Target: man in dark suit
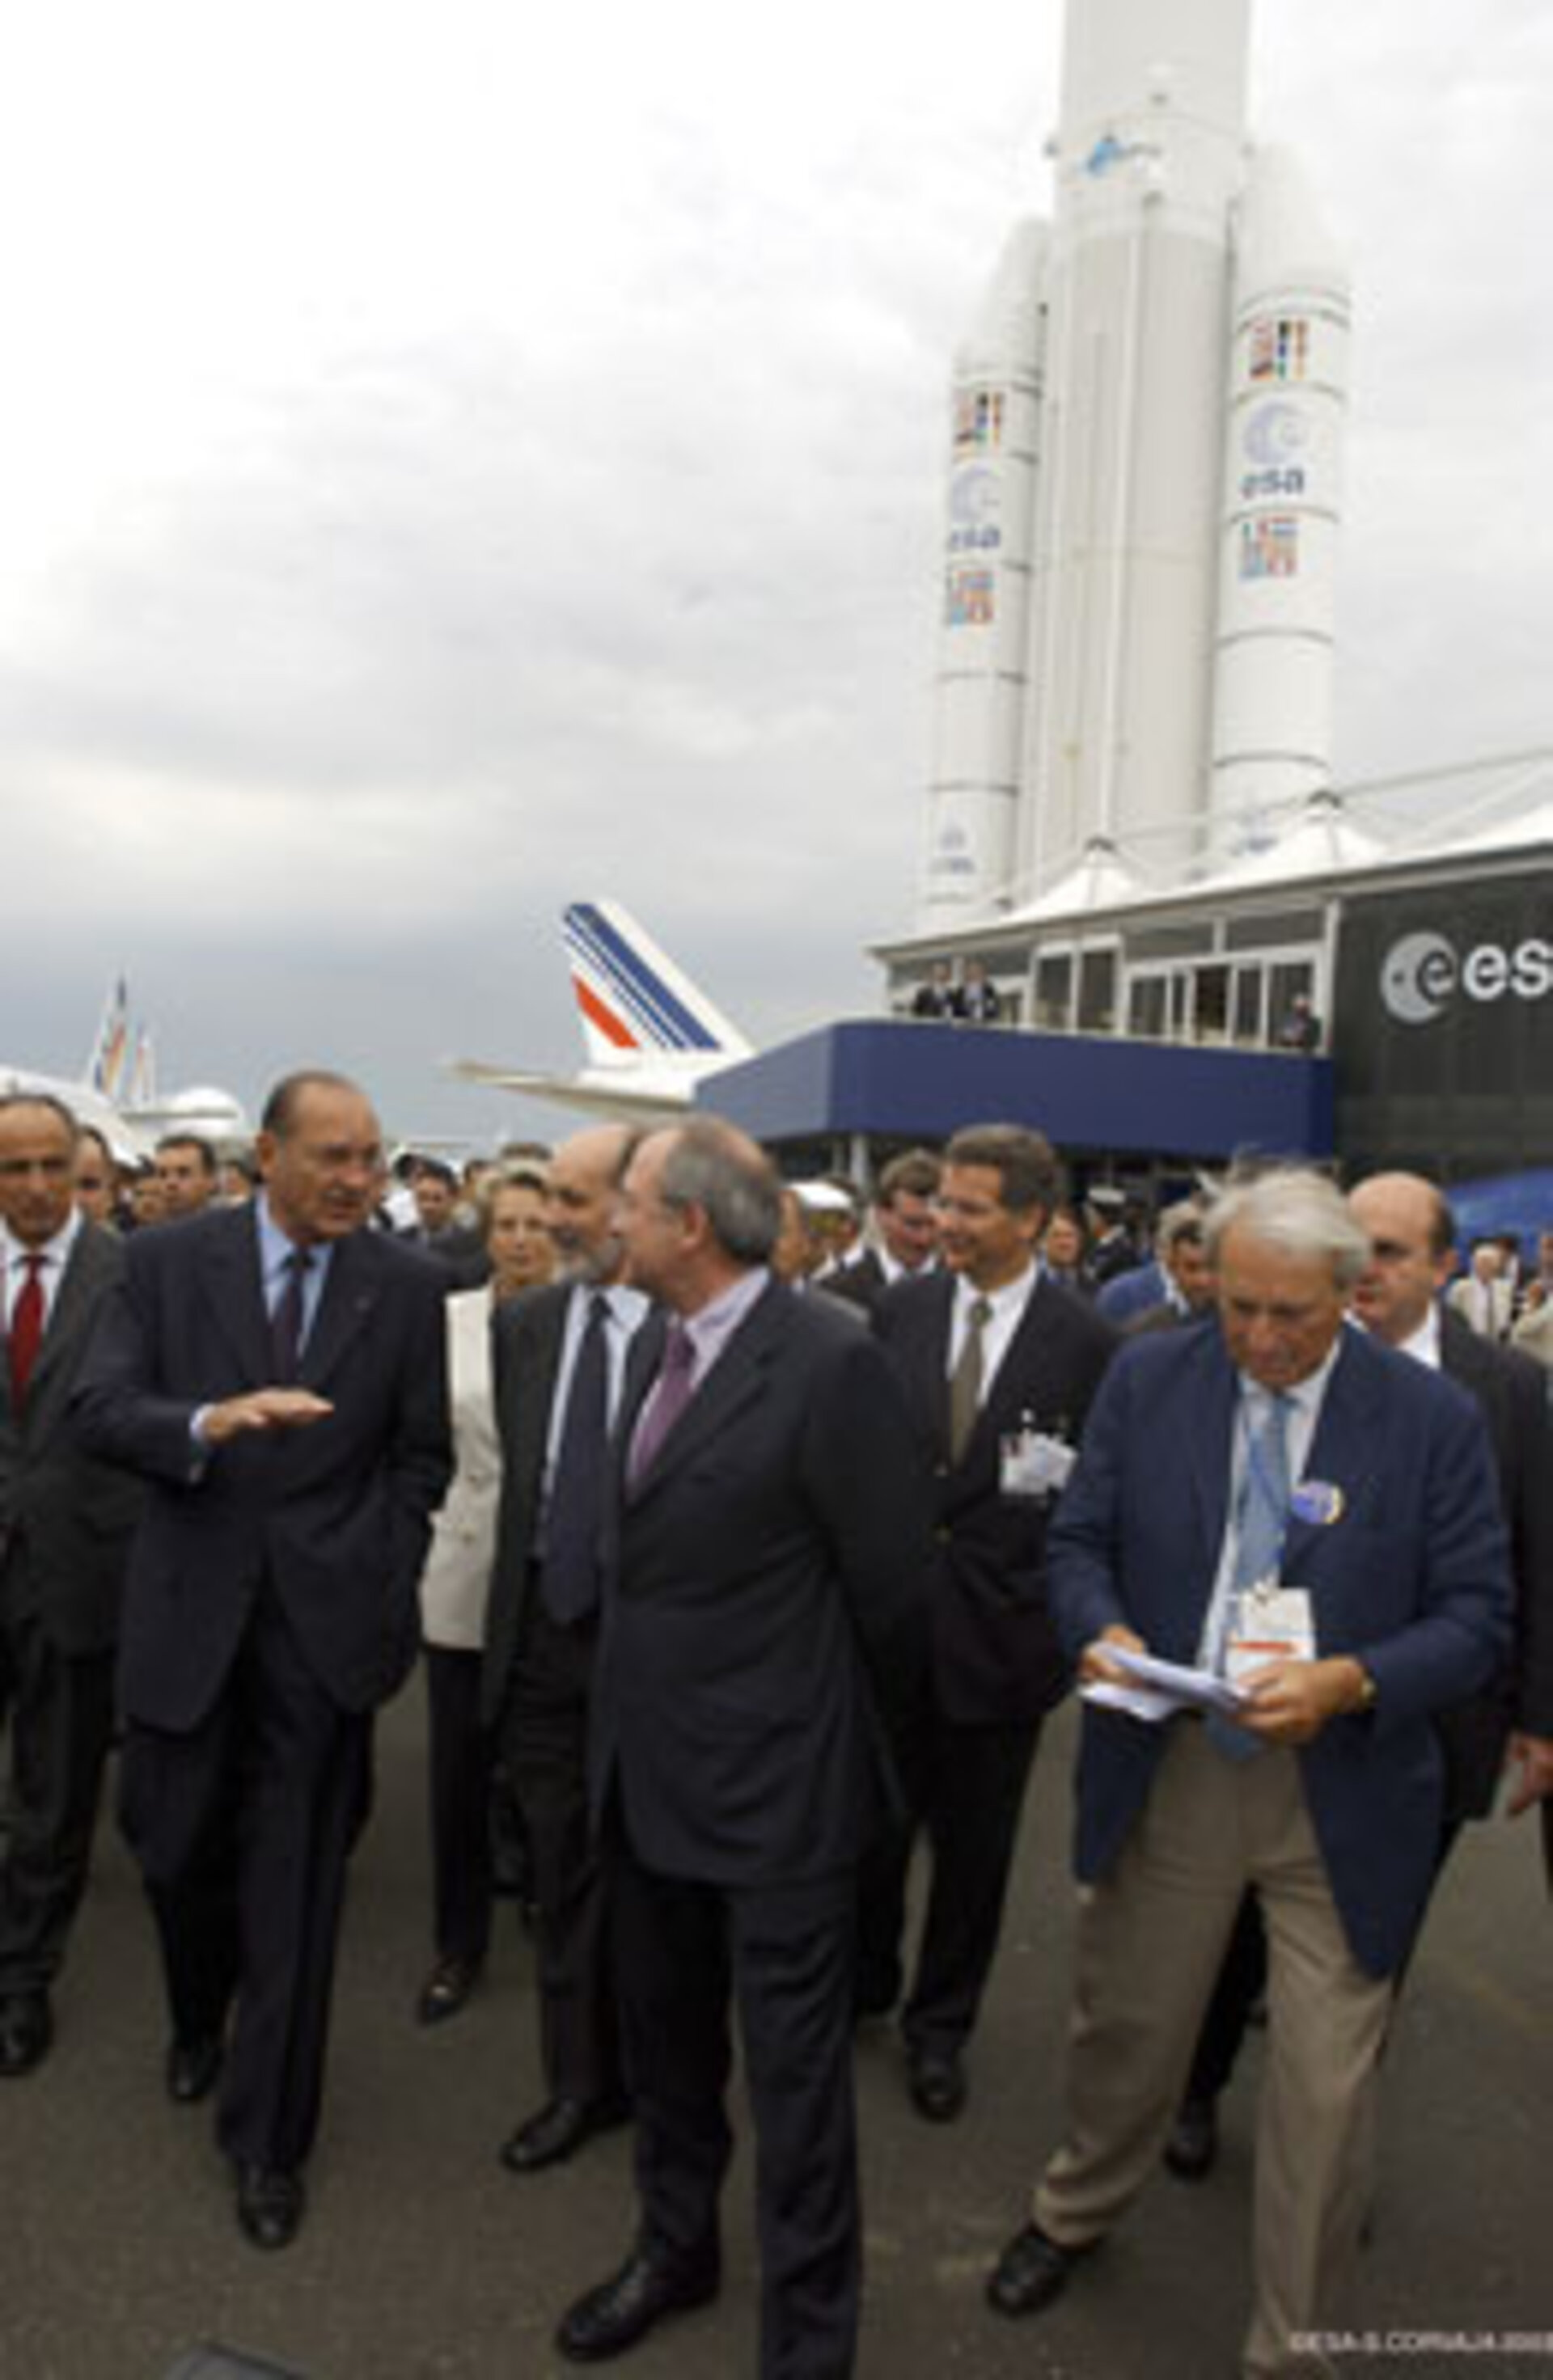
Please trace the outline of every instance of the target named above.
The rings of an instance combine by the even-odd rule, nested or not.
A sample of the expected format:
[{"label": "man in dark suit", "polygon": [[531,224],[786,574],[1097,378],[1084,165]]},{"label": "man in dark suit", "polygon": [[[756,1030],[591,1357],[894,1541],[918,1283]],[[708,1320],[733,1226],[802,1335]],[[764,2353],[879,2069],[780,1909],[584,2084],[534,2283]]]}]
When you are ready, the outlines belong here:
[{"label": "man in dark suit", "polygon": [[441,1284],[426,1262],[367,1228],[383,1163],[376,1117],[359,1088],[316,1070],[285,1078],[269,1097],[257,1148],[265,1186],[252,1208],[224,1208],[131,1240],[123,1284],[105,1304],[76,1401],[81,1431],[91,1451],[142,1474],[149,1489],[128,1576],[119,1669],[125,1715],[122,1821],[141,1864],[160,1932],[174,2032],[167,2082],[176,2100],[203,2097],[225,2059],[217,2134],[236,2170],[239,2223],[256,2245],[283,2247],[297,2230],[322,2085],[328,2009],[347,1857],[370,1806],[372,1710],[408,1673],[419,1640],[418,1585],[433,1512],[451,1473]]},{"label": "man in dark suit", "polygon": [[1316,1175],[1282,1169],[1223,1195],[1209,1218],[1221,1327],[1154,1333],[1132,1342],[1110,1371],[1051,1536],[1050,1592],[1060,1629],[1085,1678],[1114,1694],[1130,1683],[1117,1654],[1146,1652],[1207,1671],[1241,1695],[1233,1715],[1145,1717],[1114,1707],[1086,1710],[1075,1863],[1085,1885],[1067,2074],[1067,2133],[989,2286],[1003,2314],[1035,2313],[1061,2291],[1076,2256],[1100,2240],[1150,2175],[1163,2144],[1201,2010],[1245,1887],[1256,1887],[1271,1937],[1273,2010],[1256,2155],[1253,2312],[1241,2367],[1246,2380],[1329,2369],[1306,2335],[1321,2330],[1364,2215],[1373,2085],[1399,1968],[1420,1924],[1434,1872],[1444,1784],[1433,1716],[1490,1677],[1509,1633],[1506,1539],[1482,1415],[1457,1388],[1344,1326],[1345,1306],[1370,1249],[1336,1188]]},{"label": "man in dark suit", "polygon": [[417,1158],[410,1179],[410,1190],[416,1211],[416,1221],[404,1225],[397,1235],[407,1245],[419,1249],[442,1268],[447,1293],[482,1285],[490,1277],[490,1260],[480,1231],[457,1220],[457,1179],[451,1166],[436,1158]]},{"label": "man in dark suit", "polygon": [[569,2157],[591,2132],[623,2114],[617,2022],[601,1860],[588,1818],[587,1756],[590,1686],[600,1613],[599,1535],[610,1428],[625,1389],[628,1356],[649,1315],[646,1296],[624,1282],[617,1212],[624,1171],[639,1135],[619,1124],[589,1127],[561,1145],[548,1172],[547,1213],[563,1278],[498,1309],[491,1342],[494,1396],[504,1469],[482,1681],[482,1717],[494,1734],[526,1825],[536,1920],[540,2032],[547,2101],[504,2143],[502,2161],[516,2173],[535,2172]]},{"label": "man in dark suit", "polygon": [[569,2359],[594,2361],[626,2349],[665,2313],[708,2301],[720,2286],[718,2201],[733,2143],[722,2103],[731,2063],[730,2001],[735,1995],[755,2127],[762,2281],[761,2380],[841,2380],[853,2370],[861,2247],[850,2044],[855,1864],[885,1804],[880,1716],[915,1692],[920,1665],[928,1497],[897,1386],[878,1346],[828,1299],[796,1296],[766,1269],[778,1222],[778,1184],[755,1144],[710,1117],[648,1138],[631,1161],[621,1218],[629,1278],[671,1310],[660,1369],[626,1429],[625,1472],[595,1682],[594,1787],[607,1825],[627,2076],[636,2106],[641,2228],[625,2266],[573,2305],[557,2341]]},{"label": "man in dark suit", "polygon": [[1553,1791],[1553,1446],[1543,1373],[1531,1358],[1484,1338],[1458,1313],[1438,1302],[1454,1265],[1455,1220],[1438,1185],[1413,1174],[1373,1176],[1351,1193],[1350,1207],[1371,1239],[1371,1262],[1355,1288],[1354,1315],[1375,1337],[1441,1369],[1480,1404],[1492,1439],[1511,1548],[1516,1621],[1510,1661],[1480,1694],[1440,1712],[1437,1723],[1446,1762],[1441,1863],[1464,1822],[1490,1815],[1507,1759],[1517,1776],[1512,1808],[1518,1813]]},{"label": "man in dark suit", "polygon": [[10,1828],[0,1869],[0,2078],[24,2074],[41,2062],[53,2042],[51,1993],[85,1885],[112,1721],[112,1670],[126,1560],[140,1494],[131,1481],[84,1456],[66,1425],[66,1408],[100,1303],[123,1265],[120,1243],[74,1211],[77,1123],[55,1099],[21,1094],[0,1099],[0,1716],[10,1708]]},{"label": "man in dark suit", "polygon": [[895,1287],[877,1308],[874,1324],[905,1386],[916,1443],[937,1483],[930,1690],[904,1748],[910,1819],[867,1863],[860,1900],[859,2014],[884,2013],[899,1995],[906,1876],[914,1835],[926,1828],[932,1848],[932,1876],[916,1969],[902,2018],[913,2104],[929,2120],[952,2120],[967,2093],[963,2058],[995,1955],[1020,1815],[1043,1716],[1067,1691],[1070,1671],[1047,1614],[1044,1578],[1046,1528],[1114,1339],[1087,1305],[1043,1278],[1036,1253],[1061,1185],[1058,1164],[1045,1138],[1016,1125],[964,1129],[948,1144],[940,1195],[940,1273]]},{"label": "man in dark suit", "polygon": [[899,1280],[927,1274],[931,1269],[938,1241],[937,1198],[941,1172],[940,1160],[927,1149],[910,1149],[889,1161],[880,1172],[873,1201],[874,1245],[825,1278],[823,1285],[831,1295],[843,1297],[870,1314],[887,1290]]},{"label": "man in dark suit", "polygon": [[[1353,1315],[1371,1335],[1456,1381],[1479,1403],[1490,1434],[1510,1543],[1516,1625],[1511,1659],[1481,1692],[1438,1713],[1436,1726],[1446,1762],[1438,1874],[1465,1822],[1490,1815],[1508,1755],[1519,1777],[1511,1809],[1517,1814],[1553,1790],[1553,1444],[1541,1371],[1530,1359],[1483,1338],[1440,1299],[1454,1265],[1455,1222],[1438,1186],[1420,1175],[1391,1173],[1371,1177],[1350,1193],[1349,1208],[1370,1241],[1370,1259],[1354,1287]],[[1247,1896],[1205,2017],[1182,2107],[1164,2160],[1180,2180],[1200,2180],[1217,2160],[1217,2101],[1233,2072],[1252,2008],[1266,1985],[1267,1942],[1254,1897]]]}]

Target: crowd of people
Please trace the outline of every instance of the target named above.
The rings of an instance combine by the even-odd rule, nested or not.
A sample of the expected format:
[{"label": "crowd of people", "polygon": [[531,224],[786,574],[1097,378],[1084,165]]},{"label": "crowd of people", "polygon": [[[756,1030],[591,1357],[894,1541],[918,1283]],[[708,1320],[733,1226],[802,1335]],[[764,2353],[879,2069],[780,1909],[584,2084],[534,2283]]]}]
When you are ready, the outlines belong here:
[{"label": "crowd of people", "polygon": [[[515,1863],[533,1926],[542,2094],[501,2148],[513,2173],[537,2177],[629,2122],[638,2204],[621,2262],[560,2317],[563,2355],[600,2362],[718,2293],[734,2022],[755,2126],[762,2380],[841,2380],[855,2368],[863,2240],[851,2059],[859,2025],[899,2024],[904,2092],[925,2124],[959,2119],[1042,1724],[1077,1684],[1084,1695],[1075,1859],[1083,1891],[1062,2133],[986,2288],[993,2315],[1038,2315],[1163,2163],[1190,2180],[1214,2161],[1217,2098],[1258,2007],[1268,2038],[1256,2150],[1249,2380],[1326,2369],[1316,2339],[1368,2216],[1377,2072],[1394,2005],[1441,1868],[1466,1820],[1539,1803],[1553,1881],[1553,1451],[1546,1374],[1511,1337],[1547,1308],[1553,1234],[1521,1293],[1456,1295],[1450,1206],[1435,1184],[1399,1172],[1341,1191],[1317,1172],[1277,1166],[1202,1189],[1148,1219],[1104,1181],[1075,1201],[1040,1134],[998,1123],[892,1158],[866,1204],[849,1182],[783,1183],[758,1146],[710,1116],[643,1133],[611,1123],[455,1172],[428,1154],[391,1180],[371,1101],[355,1083],[317,1069],[274,1087],[250,1162],[225,1169],[195,1135],[171,1135],[131,1195],[104,1144],[49,1098],[0,1099],[0,1712],[12,1752],[0,1884],[0,2080],[43,2066],[110,1756],[159,1939],[169,2017],[164,2087],[184,2107],[212,2099],[245,2237],[279,2251],[306,2220],[305,2170],[324,2103],[330,1997],[349,1858],[370,1810],[373,1714],[421,1662],[428,1694],[431,1899],[419,2022],[454,2022],[481,1982],[500,1870]],[[905,1885],[926,1863],[914,1940]]]}]

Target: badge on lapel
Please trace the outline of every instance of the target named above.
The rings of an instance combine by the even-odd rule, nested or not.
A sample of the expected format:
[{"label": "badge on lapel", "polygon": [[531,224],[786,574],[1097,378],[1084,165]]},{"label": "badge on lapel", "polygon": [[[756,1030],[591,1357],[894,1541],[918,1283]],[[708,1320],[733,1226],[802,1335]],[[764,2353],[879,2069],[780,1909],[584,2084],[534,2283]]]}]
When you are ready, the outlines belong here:
[{"label": "badge on lapel", "polygon": [[1336,1484],[1307,1478],[1297,1485],[1291,1495],[1290,1511],[1292,1518],[1308,1525],[1323,1527],[1335,1524],[1345,1511],[1345,1500],[1342,1489]]}]

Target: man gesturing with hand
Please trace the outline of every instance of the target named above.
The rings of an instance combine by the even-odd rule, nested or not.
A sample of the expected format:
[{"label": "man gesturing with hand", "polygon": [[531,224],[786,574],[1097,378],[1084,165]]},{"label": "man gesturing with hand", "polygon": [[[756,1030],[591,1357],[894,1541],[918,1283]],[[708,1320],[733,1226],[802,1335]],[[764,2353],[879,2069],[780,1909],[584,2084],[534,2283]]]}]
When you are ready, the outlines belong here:
[{"label": "man gesturing with hand", "polygon": [[131,1240],[122,1287],[107,1304],[74,1402],[79,1430],[92,1451],[140,1473],[149,1491],[130,1564],[118,1680],[126,1718],[121,1814],[158,1922],[172,2022],[166,2084],[176,2101],[200,2100],[222,2079],[216,2131],[235,2170],[240,2227],[259,2247],[285,2246],[303,2217],[302,2169],[319,2118],[331,1986],[347,1858],[370,1804],[371,1712],[408,1672],[418,1640],[417,1584],[433,1512],[450,1474],[441,1279],[425,1260],[368,1227],[382,1173],[380,1128],[366,1095],[340,1075],[315,1070],[285,1077],[267,1100],[258,1148],[264,1189],[251,1208],[220,1208]]}]

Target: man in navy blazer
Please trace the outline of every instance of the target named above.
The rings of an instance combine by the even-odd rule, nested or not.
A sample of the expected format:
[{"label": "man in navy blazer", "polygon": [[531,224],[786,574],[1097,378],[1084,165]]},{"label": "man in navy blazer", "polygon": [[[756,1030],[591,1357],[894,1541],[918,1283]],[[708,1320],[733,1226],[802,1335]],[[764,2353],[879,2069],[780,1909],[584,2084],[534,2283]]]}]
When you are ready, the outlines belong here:
[{"label": "man in navy blazer", "polygon": [[567,2358],[591,2362],[624,2351],[665,2314],[706,2301],[720,2287],[719,2199],[733,2144],[724,2107],[735,1998],[755,2131],[762,2287],[760,2380],[844,2380],[854,2367],[861,2246],[851,2058],[855,1865],[890,1801],[882,1727],[920,1678],[928,1491],[890,1365],[856,1319],[825,1297],[796,1295],[767,1269],[779,1221],[779,1185],[757,1147],[710,1117],[645,1139],[626,1173],[621,1220],[628,1278],[669,1308],[661,1367],[625,1413],[623,1498],[604,1559],[605,1594],[593,1698],[593,1778],[609,1851],[626,2076],[635,2099],[640,2229],[624,2267],[574,2305],[558,2335]]},{"label": "man in navy blazer", "polygon": [[122,1284],[105,1305],[75,1402],[83,1440],[97,1453],[141,1474],[148,1492],[128,1574],[118,1679],[126,1718],[121,1814],[157,1916],[173,2025],[167,2087],[181,2103],[205,2096],[225,2059],[217,2134],[236,2171],[239,2224],[257,2246],[284,2247],[303,2215],[301,2168],[316,2131],[346,1862],[370,1803],[371,1714],[412,1666],[419,1641],[418,1585],[433,1512],[451,1475],[441,1280],[428,1262],[367,1227],[382,1173],[381,1134],[366,1096],[340,1076],[314,1071],[285,1078],[269,1097],[258,1146],[264,1189],[257,1201],[133,1236]]},{"label": "man in navy blazer", "polygon": [[1345,1308],[1369,1245],[1335,1187],[1315,1175],[1284,1169],[1227,1192],[1209,1219],[1221,1327],[1151,1335],[1130,1345],[1110,1372],[1053,1532],[1050,1590],[1060,1630],[1087,1682],[1122,1688],[1117,1646],[1238,1677],[1246,1698],[1237,1718],[1145,1720],[1112,1707],[1086,1709],[1079,1776],[1077,1872],[1086,1885],[1068,2074],[1068,2131],[989,2286],[992,2304],[1010,2315],[1037,2312],[1062,2289],[1074,2258],[1101,2240],[1159,2162],[1203,2005],[1245,1886],[1258,1890],[1271,1943],[1271,2020],[1257,2150],[1252,2317],[1241,2367],[1247,2380],[1328,2368],[1309,2344],[1363,2216],[1371,2093],[1397,1970],[1421,1921],[1434,1868],[1444,1784],[1433,1715],[1488,1678],[1508,1640],[1508,1552],[1487,1435],[1479,1410],[1452,1384],[1343,1327]]}]

